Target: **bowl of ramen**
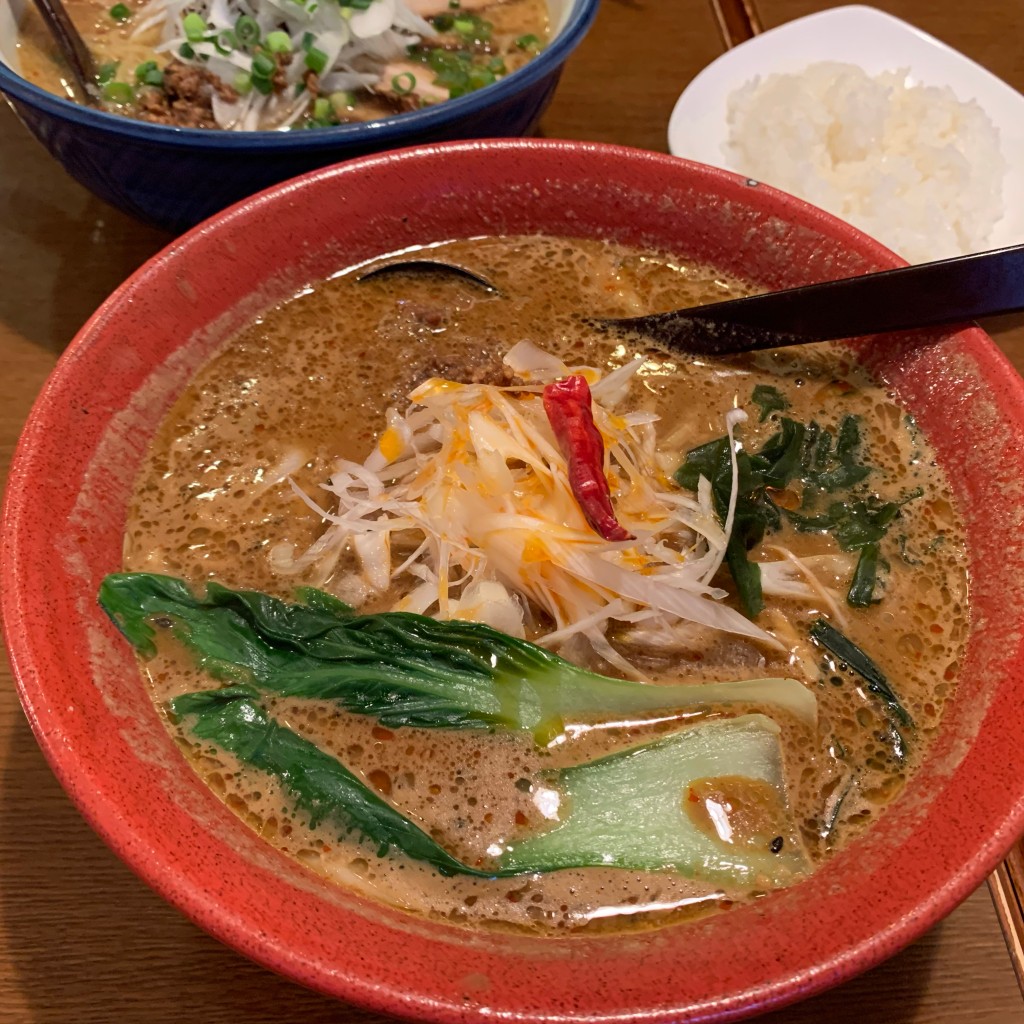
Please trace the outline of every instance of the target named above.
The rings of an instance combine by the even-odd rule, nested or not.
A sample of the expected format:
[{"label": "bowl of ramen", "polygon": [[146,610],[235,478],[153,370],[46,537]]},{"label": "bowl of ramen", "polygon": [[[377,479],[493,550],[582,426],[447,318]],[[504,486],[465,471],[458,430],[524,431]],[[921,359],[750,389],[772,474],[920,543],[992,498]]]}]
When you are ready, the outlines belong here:
[{"label": "bowl of ramen", "polygon": [[[900,261],[868,237],[798,200],[724,171],[656,154],[588,143],[492,139],[370,156],[308,175],[233,207],[157,256],[110,297],[70,346],[37,403],[15,455],[5,506],[3,570],[5,635],[25,709],[55,772],[93,826],[150,885],[219,939],[300,983],[381,1011],[431,1020],[727,1020],[803,997],[863,970],[910,942],[976,888],[1024,826],[1020,629],[1024,568],[1019,522],[1022,383],[981,330],[910,333],[716,360],[677,353],[591,320],[891,267]],[[435,268],[439,262],[482,274],[491,285]]]},{"label": "bowl of ramen", "polygon": [[269,0],[208,0],[187,4],[172,0],[126,0],[113,6],[99,0],[69,0],[65,5],[91,50],[97,68],[88,103],[80,103],[74,81],[32,3],[22,0],[0,0],[0,89],[27,127],[81,184],[126,213],[177,233],[246,196],[308,170],[367,153],[440,140],[524,135],[532,131],[552,97],[565,62],[596,16],[598,0],[363,0],[277,4]]}]

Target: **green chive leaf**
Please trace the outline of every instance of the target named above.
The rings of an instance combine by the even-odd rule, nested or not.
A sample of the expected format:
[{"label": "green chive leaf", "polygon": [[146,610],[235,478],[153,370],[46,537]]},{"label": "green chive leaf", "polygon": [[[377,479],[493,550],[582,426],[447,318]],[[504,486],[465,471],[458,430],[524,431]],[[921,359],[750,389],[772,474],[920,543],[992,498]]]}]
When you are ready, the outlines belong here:
[{"label": "green chive leaf", "polygon": [[785,411],[789,406],[789,402],[778,389],[770,385],[759,384],[754,387],[751,400],[760,407],[761,411],[759,422],[764,422],[773,411]]}]

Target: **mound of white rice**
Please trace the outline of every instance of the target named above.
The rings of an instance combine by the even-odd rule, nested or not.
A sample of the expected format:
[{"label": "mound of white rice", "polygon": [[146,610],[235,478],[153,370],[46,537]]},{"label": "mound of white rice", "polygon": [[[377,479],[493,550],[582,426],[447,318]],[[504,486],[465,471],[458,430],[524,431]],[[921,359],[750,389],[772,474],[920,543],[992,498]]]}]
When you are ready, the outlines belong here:
[{"label": "mound of white rice", "polygon": [[867,232],[913,263],[982,250],[1002,212],[1002,192],[1006,163],[1000,150],[998,132],[977,102],[960,102],[948,87],[907,86],[907,71],[888,72],[872,77],[854,65],[821,61],[799,73],[756,78],[731,94],[728,103],[729,138],[724,148],[728,165],[746,176],[774,185],[829,211]]}]

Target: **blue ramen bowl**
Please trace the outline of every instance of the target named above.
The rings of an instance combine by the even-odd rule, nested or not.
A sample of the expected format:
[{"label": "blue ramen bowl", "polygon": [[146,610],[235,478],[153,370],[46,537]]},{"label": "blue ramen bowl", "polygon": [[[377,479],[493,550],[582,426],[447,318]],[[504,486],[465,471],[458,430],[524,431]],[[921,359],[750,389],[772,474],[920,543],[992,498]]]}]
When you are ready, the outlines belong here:
[{"label": "blue ramen bowl", "polygon": [[308,171],[368,153],[445,140],[528,135],[551,100],[566,59],[583,38],[596,16],[599,0],[548,0],[553,35],[548,47],[520,69],[478,91],[422,109],[377,120],[306,131],[227,131],[179,128],[139,121],[80,105],[39,88],[20,77],[14,30],[23,0],[0,0],[0,89],[22,121],[74,178],[102,199],[134,217],[178,234],[227,206],[265,188]]}]

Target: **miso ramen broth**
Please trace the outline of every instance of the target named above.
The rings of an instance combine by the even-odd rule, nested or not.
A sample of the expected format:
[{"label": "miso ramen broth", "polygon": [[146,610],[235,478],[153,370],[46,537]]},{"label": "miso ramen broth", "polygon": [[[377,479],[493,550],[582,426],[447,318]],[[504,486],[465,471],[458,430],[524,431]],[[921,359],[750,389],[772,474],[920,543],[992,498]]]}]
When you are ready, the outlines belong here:
[{"label": "miso ramen broth", "polygon": [[[817,721],[750,697],[649,715],[584,714],[543,735],[535,730],[390,727],[329,700],[263,695],[265,713],[332,756],[459,860],[486,873],[501,852],[553,828],[568,809],[554,772],[702,726],[768,715],[780,728],[786,815],[749,793],[750,780],[702,779],[678,795],[696,828],[727,843],[716,813],[740,834],[748,826],[788,868],[733,880],[695,872],[587,866],[498,877],[444,876],[428,864],[376,846],[299,810],[279,780],[191,733],[184,718],[166,718],[197,771],[228,805],[274,846],[345,887],[413,913],[461,923],[542,931],[643,927],[744,904],[806,874],[871,825],[921,761],[954,685],[968,629],[966,558],[956,509],[928,443],[883,384],[870,380],[840,347],[812,346],[720,360],[675,356],[631,335],[602,333],[582,324],[579,313],[622,315],[714,300],[750,290],[709,268],[604,243],[532,237],[447,243],[435,255],[482,271],[501,288],[497,296],[456,278],[398,273],[357,283],[350,271],[311,287],[247,327],[198,373],[164,421],[138,479],[125,539],[125,570],[181,576],[200,594],[207,580],[291,599],[299,585],[315,585],[371,614],[401,607],[474,618],[455,569],[445,596],[423,606],[427,567],[413,558],[421,537],[396,532],[386,586],[374,585],[369,555],[348,541],[318,557],[304,555],[332,529],[310,503],[334,515],[340,499],[322,487],[339,470],[388,449],[406,411],[460,382],[514,400],[536,370],[515,372],[504,359],[515,346],[538,366],[545,354],[569,369],[587,367],[595,399],[616,405],[605,420],[646,438],[661,491],[698,503],[698,492],[672,479],[688,453],[731,432],[742,451],[756,456],[790,422],[817,438],[818,470],[759,495],[771,521],[747,555],[760,566],[764,602],[747,635],[649,612],[625,598],[598,630],[576,631],[519,591],[511,572],[491,572],[522,617],[495,625],[541,643],[556,627],[566,638],[549,644],[569,659],[605,675],[664,683],[795,678],[817,701]],[[220,687],[157,620],[157,655],[143,666],[158,708],[184,693]],[[880,688],[812,633],[822,619],[867,656],[886,678]],[[722,560],[711,582],[725,597],[699,596],[740,616],[746,606],[730,569],[734,555]],[[625,527],[641,525],[644,510],[630,507],[623,473],[609,472],[610,498]],[[615,403],[595,382],[636,356],[643,360]],[[618,541],[612,555],[627,559],[630,541]],[[567,585],[558,584],[566,608],[574,597]]]}]

